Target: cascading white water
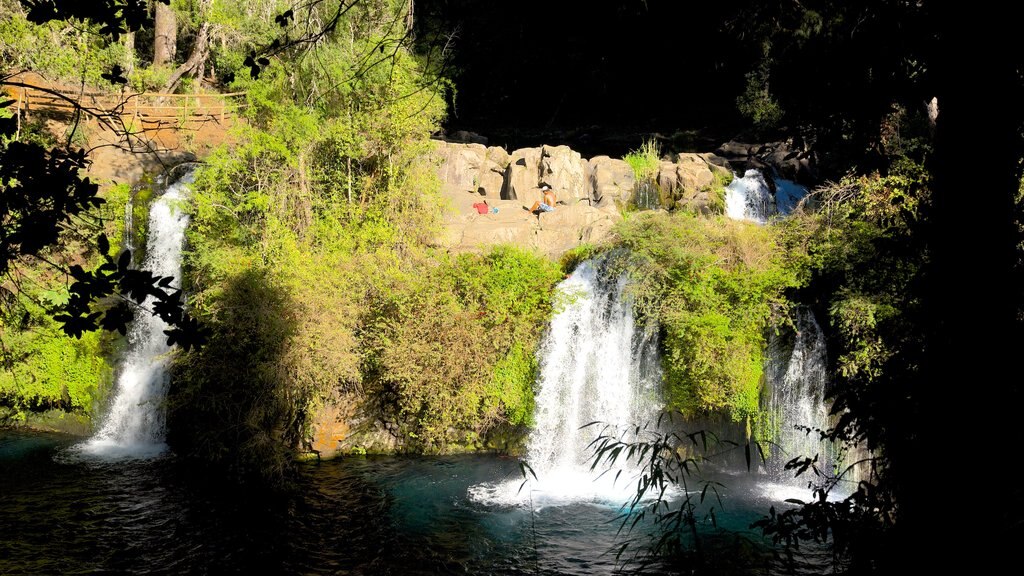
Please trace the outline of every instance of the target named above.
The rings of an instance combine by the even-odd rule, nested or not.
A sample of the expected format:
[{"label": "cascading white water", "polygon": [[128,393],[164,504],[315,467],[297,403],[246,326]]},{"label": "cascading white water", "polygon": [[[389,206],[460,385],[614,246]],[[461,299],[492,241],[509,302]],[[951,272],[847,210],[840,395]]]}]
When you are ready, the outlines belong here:
[{"label": "cascading white water", "polygon": [[[84,452],[100,456],[143,458],[155,456],[167,450],[164,442],[165,418],[163,402],[168,384],[167,357],[169,350],[164,332],[168,327],[165,322],[143,310],[138,312],[129,329],[127,351],[120,368],[113,401],[103,426],[82,448]],[[189,172],[169,187],[150,207],[147,249],[143,267],[158,276],[173,276],[176,284],[180,284],[182,251],[188,216],[179,206],[185,197],[193,175]],[[144,303],[144,308],[150,308],[151,298]]]},{"label": "cascading white water", "polygon": [[731,218],[739,220],[747,219],[762,223],[766,222],[768,218],[776,212],[774,198],[762,174],[757,170],[752,169],[746,171],[743,177],[735,177],[726,189],[726,214]]},{"label": "cascading white water", "polygon": [[774,214],[789,214],[807,193],[806,188],[789,180],[775,179],[776,193],[773,195],[769,186],[761,172],[755,169],[746,170],[743,177],[735,177],[726,189],[726,216],[738,220],[749,220],[764,224]]},{"label": "cascading white water", "polygon": [[[827,353],[824,335],[812,312],[805,308],[798,308],[794,320],[796,331],[791,342],[781,337],[774,338],[768,349],[769,358],[766,375],[770,389],[765,408],[772,419],[778,446],[765,466],[773,480],[782,481],[793,479],[793,472],[784,470],[785,463],[796,456],[818,457],[824,470],[831,461],[830,446],[821,440],[816,430],[827,430],[831,424],[825,399],[827,380]],[[795,426],[812,428],[810,433]]]},{"label": "cascading white water", "polygon": [[625,293],[627,278],[605,278],[599,262],[583,262],[559,287],[570,301],[553,319],[540,349],[540,374],[537,384],[535,426],[529,437],[527,462],[536,474],[521,491],[522,479],[515,479],[499,484],[484,484],[472,487],[469,492],[476,500],[490,503],[511,504],[532,501],[539,505],[576,501],[593,501],[620,504],[631,495],[632,484],[624,475],[617,484],[612,473],[595,482],[601,470],[591,471],[588,462],[591,452],[587,445],[601,432],[601,427],[580,428],[591,422],[628,427],[654,421],[662,404],[658,392],[661,375],[655,335],[636,326],[631,306]]},{"label": "cascading white water", "polygon": [[776,188],[775,199],[778,213],[784,215],[790,214],[797,206],[800,201],[806,196],[808,192],[807,188],[792,181],[783,179],[775,179]]}]

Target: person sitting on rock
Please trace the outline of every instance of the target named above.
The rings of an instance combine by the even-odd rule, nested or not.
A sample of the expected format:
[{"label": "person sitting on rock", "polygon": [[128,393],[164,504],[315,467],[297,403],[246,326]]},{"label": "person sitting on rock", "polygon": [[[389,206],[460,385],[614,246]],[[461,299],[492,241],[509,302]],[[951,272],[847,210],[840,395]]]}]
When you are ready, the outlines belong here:
[{"label": "person sitting on rock", "polygon": [[545,184],[540,188],[543,192],[543,199],[535,202],[529,210],[532,213],[538,216],[543,212],[549,212],[553,211],[557,201],[556,197],[550,186]]}]

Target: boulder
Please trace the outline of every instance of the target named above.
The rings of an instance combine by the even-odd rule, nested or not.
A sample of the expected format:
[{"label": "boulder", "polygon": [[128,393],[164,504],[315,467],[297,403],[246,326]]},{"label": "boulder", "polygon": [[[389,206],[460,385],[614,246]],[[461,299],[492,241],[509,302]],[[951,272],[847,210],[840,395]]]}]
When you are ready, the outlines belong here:
[{"label": "boulder", "polygon": [[307,448],[321,458],[328,459],[336,456],[355,452],[376,453],[394,453],[400,449],[399,436],[377,419],[370,416],[375,411],[364,404],[367,400],[359,393],[334,390],[311,419]]},{"label": "boulder", "polygon": [[604,156],[596,156],[589,161],[590,175],[592,195],[592,203],[596,206],[614,205],[615,201],[624,202],[629,200],[635,186],[635,176],[633,170],[625,161]]},{"label": "boulder", "polygon": [[478,194],[489,199],[499,199],[504,183],[504,175],[509,163],[509,153],[500,147],[489,147],[486,151],[484,163],[478,176]]},{"label": "boulder", "polygon": [[675,163],[667,161],[661,161],[657,169],[655,180],[662,195],[662,204],[668,206],[678,196],[679,184],[678,168]]},{"label": "boulder", "polygon": [[541,148],[525,148],[516,150],[510,155],[508,167],[504,175],[504,183],[499,197],[503,200],[517,200],[526,205],[531,205],[535,201],[541,199],[540,187],[541,183],[540,170]]},{"label": "boulder", "polygon": [[697,154],[680,154],[676,166],[677,181],[680,188],[685,191],[684,195],[693,194],[714,184],[715,180],[714,171],[706,160]]},{"label": "boulder", "polygon": [[590,198],[591,192],[588,163],[582,159],[581,155],[567,146],[546,146],[541,147],[540,174],[540,183],[549,185],[553,190],[557,198],[567,202],[584,198]]},{"label": "boulder", "polygon": [[484,166],[486,153],[486,148],[478,144],[455,144],[440,142],[436,148],[436,153],[440,160],[439,175],[441,179],[443,189],[447,192],[458,193],[475,193],[477,189],[477,183],[480,173]]},{"label": "boulder", "polygon": [[772,176],[771,171],[777,172],[779,177],[807,185],[813,184],[817,179],[815,155],[802,141],[791,138],[786,140],[761,144],[750,144],[730,141],[719,147],[715,152],[727,161],[735,172],[742,174],[748,169],[757,169],[768,176]]},{"label": "boulder", "polygon": [[717,166],[713,168],[704,158],[697,154],[684,153],[679,155],[675,162],[663,161],[659,165],[656,177],[663,207],[670,208],[684,206],[697,211],[704,211],[704,203],[696,201],[698,197],[712,188],[715,182],[715,171],[724,170]]},{"label": "boulder", "polygon": [[485,145],[485,147],[488,143],[488,138],[472,131],[460,130],[449,134],[446,138],[449,142],[458,143],[469,143]]},{"label": "boulder", "polygon": [[443,192],[450,195],[467,194],[496,199],[500,197],[508,155],[501,147],[486,148],[480,144],[467,144],[451,143],[440,141],[437,145],[435,154],[440,164],[438,172],[441,179]]}]

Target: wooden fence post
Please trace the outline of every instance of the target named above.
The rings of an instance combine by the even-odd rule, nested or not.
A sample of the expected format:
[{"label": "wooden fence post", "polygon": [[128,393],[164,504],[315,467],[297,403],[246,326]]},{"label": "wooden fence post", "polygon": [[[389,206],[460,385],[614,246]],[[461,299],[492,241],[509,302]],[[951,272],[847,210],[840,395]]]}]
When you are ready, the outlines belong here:
[{"label": "wooden fence post", "polygon": [[19,92],[17,107],[16,132],[16,140],[20,140],[21,117],[22,111],[22,100],[25,94],[25,90],[22,88]]}]

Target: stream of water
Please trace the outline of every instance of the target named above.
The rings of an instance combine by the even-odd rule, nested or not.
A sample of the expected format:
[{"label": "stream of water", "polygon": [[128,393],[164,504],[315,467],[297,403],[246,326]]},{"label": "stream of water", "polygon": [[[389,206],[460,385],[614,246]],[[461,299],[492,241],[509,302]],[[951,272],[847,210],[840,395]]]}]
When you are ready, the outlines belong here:
[{"label": "stream of water", "polygon": [[[165,451],[165,408],[163,404],[168,384],[167,363],[166,322],[146,311],[153,301],[151,296],[143,304],[129,328],[127,352],[120,366],[113,400],[100,430],[87,442],[80,447],[83,454],[115,458],[149,458]],[[188,216],[181,206],[193,177],[190,172],[171,185],[152,203],[149,214],[147,247],[143,268],[159,276],[172,276],[180,286],[182,253]]]}]

